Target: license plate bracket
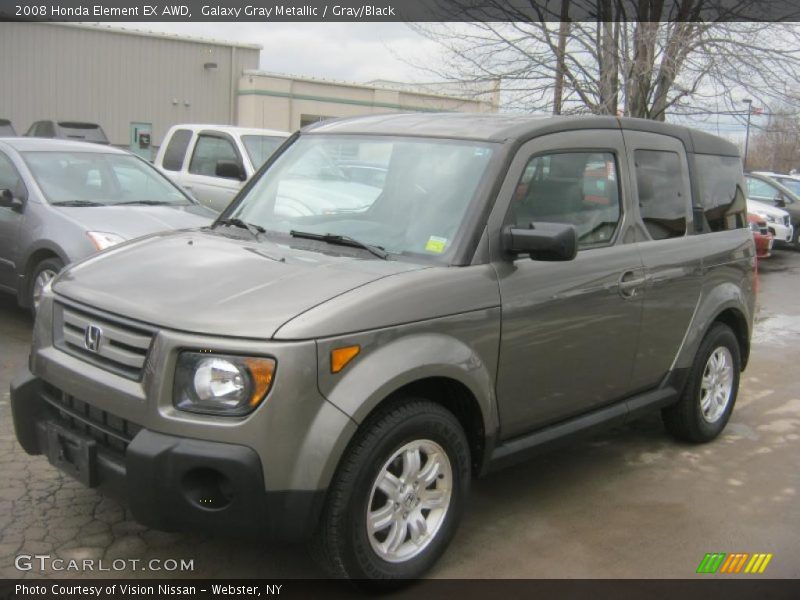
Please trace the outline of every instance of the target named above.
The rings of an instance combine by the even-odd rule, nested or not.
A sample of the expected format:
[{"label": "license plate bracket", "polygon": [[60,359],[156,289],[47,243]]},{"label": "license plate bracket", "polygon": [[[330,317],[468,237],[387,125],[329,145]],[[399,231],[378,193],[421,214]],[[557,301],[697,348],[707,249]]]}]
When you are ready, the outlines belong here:
[{"label": "license plate bracket", "polygon": [[84,485],[90,487],[96,487],[96,450],[97,446],[95,441],[70,431],[60,425],[50,422],[47,427],[48,447],[47,455],[50,463],[64,472],[75,478]]}]

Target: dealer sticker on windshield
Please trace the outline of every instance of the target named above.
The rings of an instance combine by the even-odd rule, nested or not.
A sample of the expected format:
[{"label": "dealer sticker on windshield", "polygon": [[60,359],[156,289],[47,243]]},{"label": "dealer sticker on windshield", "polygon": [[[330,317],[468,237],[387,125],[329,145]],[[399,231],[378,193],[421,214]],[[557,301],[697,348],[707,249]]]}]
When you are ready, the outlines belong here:
[{"label": "dealer sticker on windshield", "polygon": [[426,244],[425,249],[426,251],[436,253],[443,253],[449,239],[435,236],[430,236],[430,237]]}]

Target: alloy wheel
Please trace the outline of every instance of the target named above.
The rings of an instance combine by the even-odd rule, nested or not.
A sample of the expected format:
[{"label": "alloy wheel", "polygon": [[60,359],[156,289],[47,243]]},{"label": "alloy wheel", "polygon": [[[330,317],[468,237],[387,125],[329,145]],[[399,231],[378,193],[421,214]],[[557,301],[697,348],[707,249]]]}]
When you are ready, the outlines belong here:
[{"label": "alloy wheel", "polygon": [[380,470],[373,484],[367,510],[367,532],[371,546],[379,557],[389,562],[397,563],[409,560],[420,554],[433,540],[443,523],[450,506],[453,486],[453,474],[450,461],[442,446],[430,440],[416,440],[406,444],[397,450]]}]

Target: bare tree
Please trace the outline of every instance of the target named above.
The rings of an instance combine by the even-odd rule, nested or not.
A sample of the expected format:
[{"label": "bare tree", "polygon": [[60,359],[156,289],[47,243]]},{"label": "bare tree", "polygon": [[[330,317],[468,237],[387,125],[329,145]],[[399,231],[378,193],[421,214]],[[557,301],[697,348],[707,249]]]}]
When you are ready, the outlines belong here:
[{"label": "bare tree", "polygon": [[410,25],[417,31],[440,44],[446,51],[442,64],[423,66],[438,78],[463,84],[465,89],[476,90],[498,81],[506,108],[546,112],[614,114],[664,120],[668,112],[689,114],[706,111],[710,108],[735,112],[741,98],[747,95],[766,108],[797,100],[796,82],[800,80],[800,27],[793,23],[737,21],[737,10],[751,15],[764,0],[737,0],[728,12],[716,11],[709,13],[707,0],[570,0],[570,14],[593,15],[593,21],[571,21],[566,27],[556,20],[562,11],[531,1],[523,11],[502,0],[448,0],[452,3],[464,2],[473,18],[502,16],[503,22],[433,23]]},{"label": "bare tree", "polygon": [[752,137],[748,151],[748,166],[755,170],[767,170],[784,173],[788,173],[792,169],[800,168],[800,121],[797,116],[785,113],[775,113],[770,116],[766,127],[756,133]]}]

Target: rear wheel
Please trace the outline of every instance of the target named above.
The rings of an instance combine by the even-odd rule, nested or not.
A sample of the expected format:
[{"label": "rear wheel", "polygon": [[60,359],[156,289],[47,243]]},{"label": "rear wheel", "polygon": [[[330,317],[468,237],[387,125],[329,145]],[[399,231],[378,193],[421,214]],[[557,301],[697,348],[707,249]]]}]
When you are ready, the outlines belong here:
[{"label": "rear wheel", "polygon": [[670,433],[682,440],[698,443],[711,441],[719,435],[725,427],[729,419],[737,397],[741,366],[740,350],[737,338],[729,326],[717,322],[707,334],[699,348],[686,385],[678,403],[663,410],[662,415],[665,425]]},{"label": "rear wheel", "polygon": [[49,283],[64,267],[64,263],[59,258],[47,258],[38,263],[33,270],[29,281],[28,292],[28,306],[33,316],[35,316],[39,306],[44,289]]},{"label": "rear wheel", "polygon": [[394,586],[403,580],[420,577],[432,566],[445,549],[454,533],[461,515],[470,480],[470,452],[463,429],[454,415],[439,405],[425,400],[409,398],[370,418],[343,458],[331,487],[320,525],[312,545],[312,551],[332,575]]}]

